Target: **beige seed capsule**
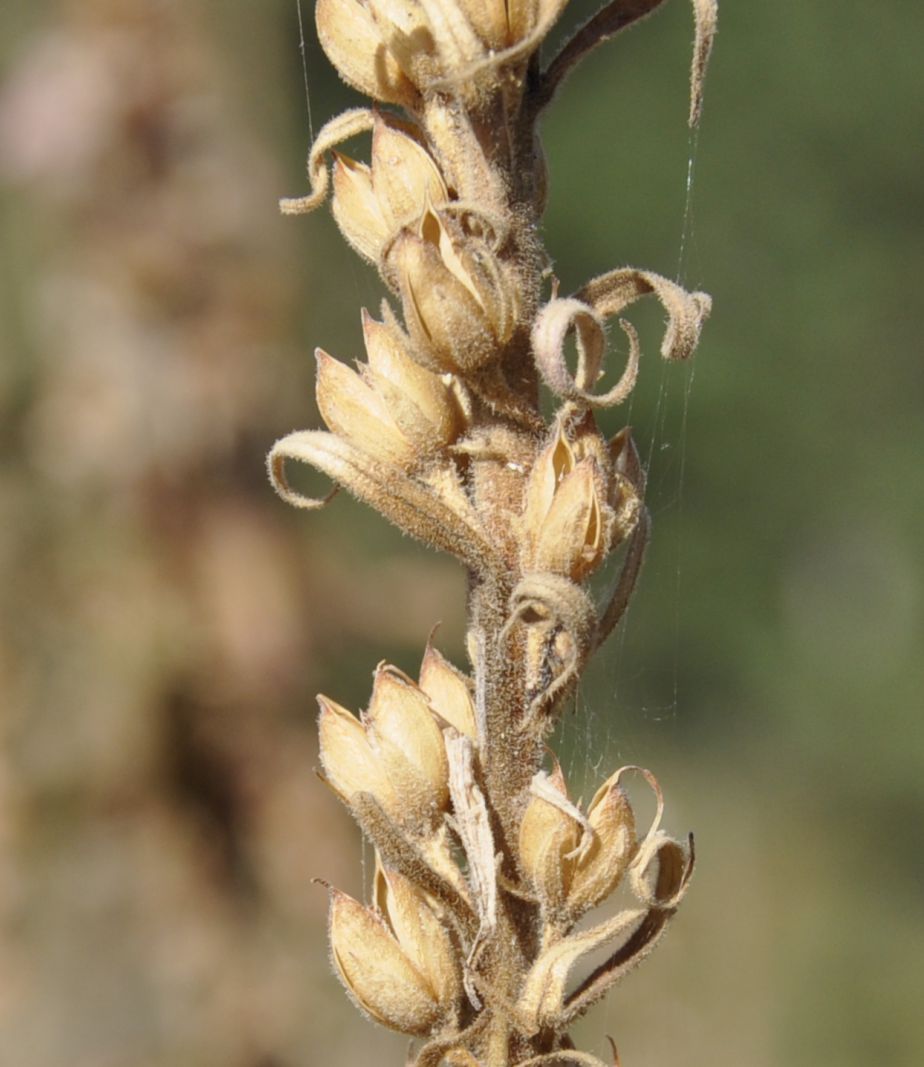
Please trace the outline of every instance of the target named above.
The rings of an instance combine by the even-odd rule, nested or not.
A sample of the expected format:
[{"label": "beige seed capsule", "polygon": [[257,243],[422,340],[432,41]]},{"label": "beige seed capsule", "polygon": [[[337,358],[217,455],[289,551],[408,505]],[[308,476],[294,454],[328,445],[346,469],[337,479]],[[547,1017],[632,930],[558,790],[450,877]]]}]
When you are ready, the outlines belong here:
[{"label": "beige seed capsule", "polygon": [[449,267],[439,247],[413,233],[405,231],[395,243],[388,257],[396,272],[408,329],[414,345],[413,353],[416,360],[435,373],[451,372],[464,375],[480,368],[496,355],[496,345],[489,328],[483,307],[474,294],[474,286],[461,281],[458,270]]},{"label": "beige seed capsule", "polygon": [[424,893],[409,880],[396,872],[385,870],[377,856],[374,895],[376,905],[388,923],[403,951],[428,984],[434,998],[446,1014],[454,1011],[463,992],[457,949],[448,928],[440,920]]},{"label": "beige seed capsule", "polygon": [[318,725],[321,764],[326,780],[348,805],[358,793],[367,793],[373,795],[383,809],[394,818],[398,818],[402,810],[394,787],[380,758],[370,745],[365,726],[349,711],[327,697],[318,696],[320,711]]},{"label": "beige seed capsule", "polygon": [[390,235],[390,226],[383,213],[373,185],[371,168],[341,153],[334,152],[332,209],[336,222],[347,241],[361,256],[373,263],[377,263]]},{"label": "beige seed capsule", "polygon": [[381,917],[346,894],[334,889],[331,894],[329,921],[329,936],[333,963],[347,991],[361,1008],[383,1025],[403,1033],[420,1036],[430,1033],[442,1015],[440,1005],[428,981],[413,964]]},{"label": "beige seed capsule", "polygon": [[364,452],[402,467],[412,465],[416,458],[416,452],[411,441],[401,432],[383,398],[357,373],[322,350],[316,349],[317,373],[316,394],[319,411],[330,430]]},{"label": "beige seed capsule", "polygon": [[607,898],[621,882],[636,852],[638,844],[634,814],[628,798],[618,782],[624,771],[619,771],[609,778],[597,791],[590,803],[587,815],[593,834],[589,847],[579,858],[573,870],[567,901],[567,909],[575,919]]},{"label": "beige seed capsule", "polygon": [[588,459],[581,462],[559,482],[548,511],[539,528],[529,568],[538,572],[561,575],[580,582],[602,561],[606,551],[598,483],[600,479],[594,461]]},{"label": "beige seed capsule", "polygon": [[432,645],[428,644],[421,666],[419,684],[437,714],[462,734],[473,740],[477,740],[476,712],[469,681],[438,652]]},{"label": "beige seed capsule", "polygon": [[378,100],[406,107],[414,107],[418,97],[417,90],[388,47],[379,25],[369,7],[360,0],[318,0],[316,8],[316,21],[319,39],[326,54],[345,81],[361,92]]},{"label": "beige seed capsule", "polygon": [[[540,795],[531,795],[521,822],[519,837],[519,855],[522,868],[540,900],[546,913],[552,915],[558,914],[566,898],[570,866],[569,857],[577,848],[581,838],[581,826],[560,807]],[[567,791],[561,769],[557,766],[553,774],[545,777],[545,781],[567,804]]]},{"label": "beige seed capsule", "polygon": [[386,773],[395,786],[399,801],[405,807],[405,818],[428,818],[437,821],[449,803],[448,766],[442,734],[431,711],[427,697],[414,683],[395,668],[380,663],[375,673],[372,697],[365,718],[371,741],[380,754]]}]

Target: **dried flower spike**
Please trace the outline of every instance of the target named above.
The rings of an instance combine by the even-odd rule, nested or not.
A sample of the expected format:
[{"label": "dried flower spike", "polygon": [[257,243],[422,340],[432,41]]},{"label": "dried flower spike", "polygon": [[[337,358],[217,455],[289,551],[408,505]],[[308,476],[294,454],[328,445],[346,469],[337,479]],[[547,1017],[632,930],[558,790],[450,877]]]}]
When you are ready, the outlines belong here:
[{"label": "dried flower spike", "polygon": [[[302,461],[317,468],[411,535],[460,559],[469,571],[468,677],[428,644],[416,683],[392,666],[377,667],[368,709],[359,718],[326,697],[320,698],[320,758],[323,775],[377,851],[373,898],[369,906],[332,890],[329,932],[333,964],[352,999],[374,1020],[419,1039],[410,1061],[418,1067],[521,1067],[602,1062],[575,1050],[567,1028],[652,950],[682,902],[693,868],[692,840],[676,840],[660,829],[663,801],[657,781],[644,771],[658,803],[653,826],[640,834],[625,782],[637,768],[620,768],[601,785],[586,808],[572,800],[560,766],[543,772],[546,739],[591,657],[622,618],[640,570],[649,533],[644,472],[627,426],[607,442],[594,414],[629,398],[639,373],[640,341],[624,314],[646,294],[659,300],[669,319],[660,351],[668,361],[690,358],[710,309],[710,300],[648,270],[622,266],[591,280],[570,297],[544,293],[548,259],[539,239],[547,176],[536,123],[564,77],[586,53],[658,7],[662,0],[611,0],[546,62],[539,48],[564,9],[558,0],[318,0],[316,18],[321,45],[346,82],[389,109],[357,108],[327,122],[309,153],[309,195],[281,204],[288,214],[314,210],[332,189],[332,212],[346,240],[382,277],[398,308],[383,304],[380,321],[362,311],[366,359],[355,370],[318,349],[317,400],[327,431],[303,431],[281,439],[269,454],[270,477],[284,499],[306,508],[325,506],[291,489],[285,466]],[[715,28],[716,0],[693,0],[696,29],[691,81],[691,125],[700,117],[703,79]],[[607,367],[606,322],[615,317],[628,342],[628,356],[612,384],[600,384]],[[600,602],[588,581],[622,554],[609,596]],[[576,923],[620,890],[618,911],[578,929]],[[342,153],[343,142],[372,133],[366,162]],[[602,960],[582,982],[572,975],[590,954]],[[559,405],[551,420],[543,417],[542,389]],[[564,353],[571,335],[578,350],[573,368]]]}]

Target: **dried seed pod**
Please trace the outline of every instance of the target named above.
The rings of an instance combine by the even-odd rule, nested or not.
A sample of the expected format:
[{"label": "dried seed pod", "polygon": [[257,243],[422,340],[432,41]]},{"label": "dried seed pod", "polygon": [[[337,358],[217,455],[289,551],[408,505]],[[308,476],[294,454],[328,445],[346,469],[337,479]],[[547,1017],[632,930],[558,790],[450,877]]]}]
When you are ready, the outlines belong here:
[{"label": "dried seed pod", "polygon": [[511,43],[508,19],[507,5],[496,0],[458,0],[459,6],[483,43],[491,50],[501,50]]},{"label": "dried seed pod", "polygon": [[336,222],[347,241],[361,256],[373,263],[377,262],[387,242],[391,231],[373,187],[371,167],[335,151],[332,175],[333,190],[332,209]]},{"label": "dried seed pod", "polygon": [[537,531],[541,528],[561,480],[575,468],[576,460],[574,450],[563,432],[562,419],[557,419],[549,440],[537,455],[530,472],[525,495],[522,522],[523,538],[530,546],[534,544]]},{"label": "dried seed pod", "polygon": [[361,92],[377,100],[410,108],[415,106],[418,96],[417,90],[386,45],[385,38],[370,8],[360,0],[318,0],[316,8],[316,21],[319,39],[323,49],[344,80]]},{"label": "dried seed pod", "polygon": [[401,432],[383,398],[355,372],[320,349],[316,350],[317,370],[316,396],[320,413],[330,430],[367,454],[378,456],[399,467],[411,466],[418,457],[412,442]]},{"label": "dried seed pod", "polygon": [[415,363],[405,352],[406,339],[395,323],[379,323],[363,311],[363,329],[369,363],[359,365],[359,374],[320,349],[316,350],[318,368],[316,392],[319,409],[325,422],[332,431],[368,455],[406,469],[416,466],[421,460],[442,450],[454,440],[464,428],[464,415],[451,387],[439,377]]},{"label": "dried seed pod", "polygon": [[375,673],[372,696],[365,717],[366,726],[373,744],[380,754],[390,780],[394,782],[399,800],[406,810],[402,821],[417,817],[435,823],[448,805],[448,766],[441,732],[432,714],[425,694],[408,678],[395,668],[380,664]]},{"label": "dried seed pod", "polygon": [[445,1016],[454,1013],[462,995],[462,984],[459,953],[448,928],[439,918],[424,893],[409,880],[396,872],[386,870],[377,857],[374,897],[379,912],[384,916],[405,954],[425,980]]},{"label": "dried seed pod", "polygon": [[560,912],[567,896],[571,863],[569,857],[577,848],[581,838],[581,826],[568,811],[570,804],[561,768],[557,764],[552,775],[538,773],[533,781],[533,786],[520,826],[518,848],[521,867],[543,906],[545,915],[555,916]]},{"label": "dried seed pod", "polygon": [[604,900],[615,890],[622,880],[638,846],[634,815],[627,796],[619,783],[626,768],[622,768],[609,778],[597,791],[588,807],[587,818],[592,834],[588,848],[577,857],[572,874],[567,900],[568,913],[575,919]]},{"label": "dried seed pod", "polygon": [[592,572],[604,558],[607,550],[601,499],[602,479],[593,460],[586,459],[577,464],[573,470],[562,478],[558,485],[547,513],[536,533],[534,548],[525,565],[529,570],[562,575],[579,582]]},{"label": "dried seed pod", "polygon": [[394,421],[404,434],[423,453],[430,454],[452,443],[465,428],[465,416],[454,391],[446,381],[415,363],[407,353],[408,340],[394,321],[378,322],[364,310],[362,314],[363,330],[369,370],[367,377],[380,397],[385,401]]},{"label": "dried seed pod", "polygon": [[430,205],[440,208],[448,201],[449,196],[443,177],[431,156],[417,139],[410,134],[413,128],[379,116],[373,130],[371,158],[371,174],[375,195],[392,234],[403,227],[415,225]]},{"label": "dried seed pod", "polygon": [[496,344],[474,285],[447,255],[449,251],[416,234],[405,231],[392,246],[388,259],[396,273],[407,326],[414,344],[413,356],[422,366],[437,373],[450,372],[464,376],[479,369],[496,356]]},{"label": "dried seed pod", "polygon": [[385,811],[394,817],[400,815],[402,809],[393,785],[379,756],[371,747],[364,724],[345,708],[326,697],[318,696],[320,711],[318,723],[320,758],[325,777],[333,789],[349,804],[356,794],[367,793],[373,795]]},{"label": "dried seed pod", "polygon": [[403,1033],[419,1036],[429,1035],[441,1019],[443,1010],[430,984],[413,963],[381,917],[346,894],[334,889],[331,894],[329,933],[332,960],[344,986],[358,1006],[383,1025]]},{"label": "dried seed pod", "polygon": [[448,805],[448,766],[441,732],[434,718],[425,695],[413,682],[394,668],[383,664],[376,669],[369,708],[361,721],[332,701],[320,696],[321,713],[319,721],[321,763],[328,781],[351,807],[358,793],[371,793],[386,813],[398,824],[425,834],[433,833]]}]

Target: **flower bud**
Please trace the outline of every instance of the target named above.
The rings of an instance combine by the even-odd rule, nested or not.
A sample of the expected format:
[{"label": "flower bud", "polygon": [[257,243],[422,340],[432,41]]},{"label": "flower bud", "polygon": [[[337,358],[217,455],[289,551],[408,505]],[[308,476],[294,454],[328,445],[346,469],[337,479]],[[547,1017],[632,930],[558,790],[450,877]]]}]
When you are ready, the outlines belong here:
[{"label": "flower bud", "polygon": [[412,108],[418,98],[417,90],[389,49],[379,25],[369,7],[360,0],[317,0],[316,18],[319,40],[326,54],[346,82],[364,94],[384,102]]},{"label": "flower bud", "polygon": [[618,771],[607,780],[595,794],[588,808],[588,821],[593,833],[589,846],[578,858],[573,871],[567,899],[567,910],[575,919],[608,897],[618,886],[635,854],[638,846],[634,815],[627,796],[618,783],[623,771]]},{"label": "flower bud", "polygon": [[382,918],[344,893],[334,890],[331,895],[329,934],[333,963],[348,993],[373,1019],[394,1030],[418,1036],[429,1034],[442,1017],[441,1007],[428,981],[413,964]]},{"label": "flower bud", "polygon": [[546,912],[552,914],[559,912],[566,898],[571,861],[569,857],[578,846],[581,836],[580,825],[563,810],[568,801],[566,788],[560,766],[550,775],[537,775],[550,793],[560,795],[565,804],[560,806],[540,795],[531,794],[521,822],[519,837],[519,853],[521,866],[527,878],[534,888]]},{"label": "flower bud", "polygon": [[316,393],[319,410],[329,429],[362,451],[402,467],[412,465],[416,457],[413,445],[401,432],[381,396],[355,372],[320,349],[316,349],[317,373]]},{"label": "flower bud", "polygon": [[428,644],[421,666],[419,684],[437,714],[462,734],[476,741],[477,732],[475,708],[468,680],[441,655],[433,646]]}]

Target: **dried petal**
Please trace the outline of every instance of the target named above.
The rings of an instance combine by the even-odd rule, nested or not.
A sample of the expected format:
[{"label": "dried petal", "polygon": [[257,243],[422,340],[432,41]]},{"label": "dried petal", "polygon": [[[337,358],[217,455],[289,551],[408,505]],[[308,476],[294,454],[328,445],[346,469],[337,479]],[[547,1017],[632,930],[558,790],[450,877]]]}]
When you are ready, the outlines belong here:
[{"label": "dried petal", "polygon": [[692,834],[686,843],[680,842],[659,830],[649,834],[641,846],[630,870],[630,878],[633,891],[640,901],[651,907],[673,910],[677,907],[685,894],[694,868],[694,855]]},{"label": "dried petal", "polygon": [[[541,311],[533,325],[532,342],[537,367],[548,387],[560,397],[590,407],[608,407],[623,402],[631,393],[637,377],[639,350],[637,335],[633,327],[623,319],[619,324],[629,339],[630,349],[625,369],[616,384],[604,394],[595,394],[590,391],[600,376],[605,346],[603,318],[589,302],[573,298],[551,300]],[[577,371],[573,377],[567,366],[564,351],[565,340],[572,328],[576,334],[578,357]]]},{"label": "dried petal", "polygon": [[561,1025],[560,1017],[565,1005],[565,986],[572,968],[581,958],[602,948],[614,940],[628,937],[646,914],[642,908],[620,912],[608,920],[588,930],[573,934],[554,943],[539,956],[527,976],[517,1008],[521,1024],[533,1032],[545,1026],[558,1030]]},{"label": "dried petal", "polygon": [[277,492],[285,501],[297,507],[315,509],[324,506],[331,497],[310,498],[291,486],[286,475],[286,463],[294,461],[312,465],[374,507],[387,519],[409,534],[426,543],[454,554],[479,573],[496,572],[503,566],[502,560],[471,515],[455,498],[408,475],[398,468],[384,464],[337,435],[320,431],[300,431],[288,435],[275,443],[268,456],[267,463],[270,479]]},{"label": "dried petal", "polygon": [[279,206],[282,213],[295,215],[309,213],[319,206],[327,195],[329,184],[329,176],[325,158],[337,145],[372,128],[375,120],[375,113],[365,107],[346,111],[327,122],[319,132],[310,150],[307,168],[311,190],[305,197],[281,199]]},{"label": "dried petal", "polygon": [[526,677],[530,701],[529,714],[521,725],[522,730],[531,724],[540,710],[554,704],[576,678],[592,649],[597,621],[593,603],[585,590],[566,577],[547,573],[525,574],[512,593],[509,607],[510,613],[505,631],[520,623],[527,628]]},{"label": "dried petal", "polygon": [[616,315],[645,295],[652,294],[659,300],[668,315],[668,326],[662,342],[661,355],[668,360],[684,360],[692,355],[698,343],[701,330],[711,310],[711,298],[703,292],[690,293],[672,281],[654,272],[630,268],[620,268],[591,280],[576,295],[578,300],[588,303],[597,314],[607,317]]}]

